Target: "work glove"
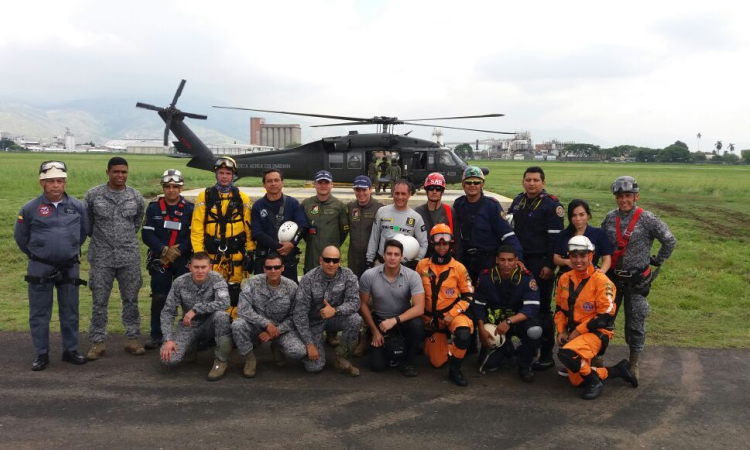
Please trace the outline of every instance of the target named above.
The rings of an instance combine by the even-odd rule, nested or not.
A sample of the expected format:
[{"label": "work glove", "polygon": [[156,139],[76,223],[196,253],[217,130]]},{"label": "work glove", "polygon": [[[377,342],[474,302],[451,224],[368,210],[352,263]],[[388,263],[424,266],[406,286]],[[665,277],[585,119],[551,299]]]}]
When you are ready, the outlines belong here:
[{"label": "work glove", "polygon": [[175,244],[176,245],[170,246],[166,252],[166,256],[169,261],[169,262],[173,262],[181,256],[181,251],[179,250],[179,246]]}]

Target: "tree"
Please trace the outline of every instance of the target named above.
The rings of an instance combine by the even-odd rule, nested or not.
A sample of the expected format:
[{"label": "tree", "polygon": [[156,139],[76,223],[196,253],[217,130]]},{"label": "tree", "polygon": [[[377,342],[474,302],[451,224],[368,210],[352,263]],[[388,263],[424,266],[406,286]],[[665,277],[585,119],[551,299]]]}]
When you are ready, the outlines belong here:
[{"label": "tree", "polygon": [[718,154],[721,150],[723,146],[723,145],[722,141],[717,141],[714,145],[716,152],[715,154]]},{"label": "tree", "polygon": [[563,156],[586,157],[591,157],[593,156],[601,158],[602,152],[600,146],[592,144],[580,143],[566,144],[562,152]]},{"label": "tree", "polygon": [[301,146],[301,143],[295,142],[291,142],[285,146],[285,149],[290,149],[295,148]]},{"label": "tree", "polygon": [[473,159],[473,149],[471,145],[472,144],[464,143],[458,145],[454,150],[456,154],[464,160],[469,159]]},{"label": "tree", "polygon": [[696,152],[691,155],[692,160],[696,162],[705,162],[707,159],[706,154],[702,152]]},{"label": "tree", "polygon": [[735,145],[732,143],[731,142],[728,146],[729,153],[730,152],[734,152],[735,148]]},{"label": "tree", "polygon": [[676,142],[660,151],[656,156],[656,162],[689,162],[691,159],[691,155],[686,144],[680,141],[676,141]]},{"label": "tree", "polygon": [[743,160],[745,164],[750,164],[750,150],[741,150],[741,153],[740,151]]},{"label": "tree", "polygon": [[725,152],[725,153],[721,158],[722,161],[729,164],[738,164],[740,159],[738,156],[732,153]]}]

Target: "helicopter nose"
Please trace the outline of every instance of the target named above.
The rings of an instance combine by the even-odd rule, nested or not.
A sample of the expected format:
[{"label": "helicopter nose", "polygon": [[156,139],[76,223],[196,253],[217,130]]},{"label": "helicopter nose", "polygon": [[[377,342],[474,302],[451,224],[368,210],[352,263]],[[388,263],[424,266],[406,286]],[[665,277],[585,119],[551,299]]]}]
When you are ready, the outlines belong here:
[{"label": "helicopter nose", "polygon": [[488,175],[490,171],[489,168],[485,167],[481,167],[482,172],[484,175]]}]

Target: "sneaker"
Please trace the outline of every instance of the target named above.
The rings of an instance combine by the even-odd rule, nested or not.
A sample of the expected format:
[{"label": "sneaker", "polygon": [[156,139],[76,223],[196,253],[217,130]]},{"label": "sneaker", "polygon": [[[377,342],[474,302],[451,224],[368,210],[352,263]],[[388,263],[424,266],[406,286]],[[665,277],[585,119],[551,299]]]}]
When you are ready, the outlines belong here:
[{"label": "sneaker", "polygon": [[569,373],[565,367],[563,367],[557,371],[557,374],[562,377],[569,377]]},{"label": "sneaker", "polygon": [[416,370],[414,366],[411,364],[405,364],[402,368],[402,374],[406,377],[415,377],[418,375]]},{"label": "sneaker", "polygon": [[140,356],[145,354],[145,350],[138,342],[137,338],[128,338],[124,348],[125,352],[129,353],[135,356]]},{"label": "sneaker", "polygon": [[544,355],[540,357],[537,361],[533,363],[532,368],[536,371],[545,371],[555,366],[554,360],[551,354],[549,355]]},{"label": "sneaker", "polygon": [[89,361],[94,361],[99,359],[105,354],[106,348],[104,342],[94,343],[88,351],[86,356]]}]

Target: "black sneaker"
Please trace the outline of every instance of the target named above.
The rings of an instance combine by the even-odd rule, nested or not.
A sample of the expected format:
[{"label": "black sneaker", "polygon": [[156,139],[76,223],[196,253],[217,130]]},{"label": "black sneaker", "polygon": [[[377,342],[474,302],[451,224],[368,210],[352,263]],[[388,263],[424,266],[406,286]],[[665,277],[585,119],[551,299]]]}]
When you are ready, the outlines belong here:
[{"label": "black sneaker", "polygon": [[418,375],[416,371],[414,366],[411,364],[405,364],[402,368],[402,374],[406,377],[415,377]]},{"label": "black sneaker", "polygon": [[532,368],[536,371],[545,371],[556,366],[553,358],[551,354],[549,355],[544,355],[540,356],[539,360],[533,363]]}]

